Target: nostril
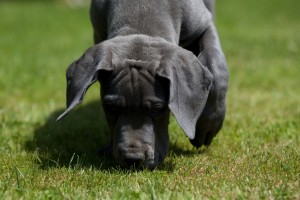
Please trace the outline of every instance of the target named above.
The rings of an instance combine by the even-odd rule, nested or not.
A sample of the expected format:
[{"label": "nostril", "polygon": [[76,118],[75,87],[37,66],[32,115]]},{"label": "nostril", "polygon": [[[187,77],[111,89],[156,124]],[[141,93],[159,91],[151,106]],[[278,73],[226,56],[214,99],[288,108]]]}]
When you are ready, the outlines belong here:
[{"label": "nostril", "polygon": [[127,147],[131,148],[135,148],[137,147],[133,144],[131,144]]},{"label": "nostril", "polygon": [[130,142],[132,143],[128,144],[128,148],[136,149],[140,149],[142,146],[142,144],[138,141],[133,141],[135,142]]}]

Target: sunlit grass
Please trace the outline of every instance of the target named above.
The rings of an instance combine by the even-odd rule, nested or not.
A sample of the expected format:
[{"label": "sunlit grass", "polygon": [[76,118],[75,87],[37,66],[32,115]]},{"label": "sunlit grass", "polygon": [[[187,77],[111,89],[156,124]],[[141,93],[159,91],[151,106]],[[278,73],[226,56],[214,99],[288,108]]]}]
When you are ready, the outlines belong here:
[{"label": "sunlit grass", "polygon": [[16,199],[22,197],[26,199],[135,199],[197,199],[201,198],[226,199],[296,199],[300,198],[299,186],[300,162],[300,67],[300,44],[299,3],[295,1],[266,0],[263,2],[234,0],[229,2],[225,1],[218,1],[217,23],[223,47],[230,69],[230,86],[227,103],[228,111],[224,126],[209,148],[194,149],[172,117],[170,127],[170,150],[165,162],[153,171],[124,170],[119,168],[112,160],[97,156],[97,149],[106,143],[108,134],[99,102],[99,84],[94,85],[89,91],[85,102],[61,123],[56,123],[55,118],[65,109],[65,68],[76,58],[80,56],[85,49],[92,45],[92,31],[88,15],[88,8],[70,8],[60,4],[44,3],[0,2],[0,199]]}]

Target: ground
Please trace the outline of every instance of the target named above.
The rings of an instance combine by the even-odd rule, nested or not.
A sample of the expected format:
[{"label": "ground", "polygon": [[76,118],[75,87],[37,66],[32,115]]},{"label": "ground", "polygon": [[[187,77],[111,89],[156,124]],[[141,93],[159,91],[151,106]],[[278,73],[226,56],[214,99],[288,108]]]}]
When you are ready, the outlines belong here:
[{"label": "ground", "polygon": [[300,199],[300,193],[300,77],[300,34],[299,11],[300,1],[290,0],[257,0],[245,1],[217,1],[217,26],[230,70],[230,84],[227,101],[228,109],[224,126],[209,148],[194,149],[173,118],[170,125],[170,150],[165,162],[153,171],[125,170],[116,166],[112,160],[104,156],[97,156],[97,149],[106,144],[108,134],[99,100],[99,84],[94,85],[88,92],[85,103],[73,112],[62,123],[56,123],[55,118],[65,109],[65,70],[70,63],[81,55],[83,51],[92,45],[92,30],[88,15],[88,7],[68,7],[62,3],[40,2],[0,1],[0,199],[157,199],[259,199]]}]

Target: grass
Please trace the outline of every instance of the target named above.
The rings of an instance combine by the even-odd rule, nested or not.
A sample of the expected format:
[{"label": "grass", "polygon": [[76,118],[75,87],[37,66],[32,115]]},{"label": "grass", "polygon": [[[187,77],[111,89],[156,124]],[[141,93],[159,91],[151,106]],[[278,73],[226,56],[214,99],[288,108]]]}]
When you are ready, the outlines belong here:
[{"label": "grass", "polygon": [[89,91],[85,102],[61,123],[55,123],[55,119],[65,106],[65,70],[69,63],[81,55],[84,50],[92,45],[92,32],[88,14],[88,8],[70,8],[61,4],[33,2],[26,3],[5,1],[0,3],[0,169],[0,199],[189,199],[300,199],[300,193],[300,70],[300,45],[299,2],[293,0],[237,1],[218,1],[217,23],[224,51],[227,57],[231,76],[228,97],[228,114],[223,128],[209,148],[194,149],[172,117],[170,127],[171,146],[166,162],[153,171],[124,170],[115,165],[113,160],[96,156],[97,149],[106,143],[108,134],[99,102],[99,85],[93,86]]}]

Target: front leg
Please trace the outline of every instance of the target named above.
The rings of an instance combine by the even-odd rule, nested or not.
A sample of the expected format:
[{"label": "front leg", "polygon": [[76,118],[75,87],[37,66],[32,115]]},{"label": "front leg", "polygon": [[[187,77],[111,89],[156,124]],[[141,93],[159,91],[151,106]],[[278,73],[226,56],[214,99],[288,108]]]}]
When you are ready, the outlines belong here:
[{"label": "front leg", "polygon": [[195,147],[199,147],[203,145],[210,145],[214,136],[218,133],[222,126],[225,117],[226,109],[226,94],[228,86],[229,75],[228,74],[228,69],[225,57],[222,50],[217,32],[215,26],[212,22],[208,29],[204,32],[199,41],[199,45],[200,53],[198,57],[202,64],[206,66],[212,74],[214,79],[210,90],[207,102],[203,111],[200,117],[197,122],[195,138],[191,142]]}]

